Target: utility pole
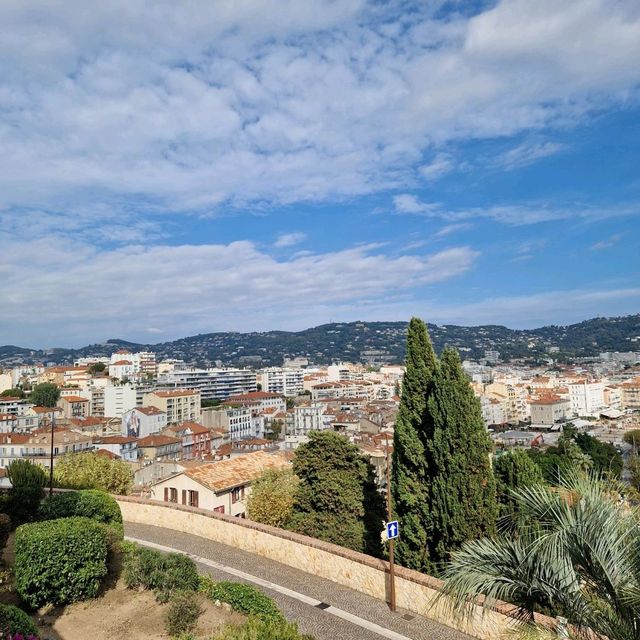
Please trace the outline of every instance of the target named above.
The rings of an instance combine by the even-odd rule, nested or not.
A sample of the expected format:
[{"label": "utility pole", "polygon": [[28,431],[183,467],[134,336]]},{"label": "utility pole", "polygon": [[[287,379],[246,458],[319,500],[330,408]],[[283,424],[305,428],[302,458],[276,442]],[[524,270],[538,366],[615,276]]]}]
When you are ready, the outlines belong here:
[{"label": "utility pole", "polygon": [[50,458],[50,463],[49,486],[49,496],[52,496],[53,490],[53,483],[54,473],[53,469],[54,461],[54,444],[55,422],[55,407],[52,408],[51,423],[51,435]]},{"label": "utility pole", "polygon": [[[394,551],[395,539],[390,537],[389,542],[389,600],[390,610],[394,612],[396,611],[395,576]],[[387,522],[392,521],[392,504],[391,499],[390,476],[389,443],[389,434],[386,433],[385,441],[386,445],[385,457],[386,463],[386,487],[387,509]]]}]

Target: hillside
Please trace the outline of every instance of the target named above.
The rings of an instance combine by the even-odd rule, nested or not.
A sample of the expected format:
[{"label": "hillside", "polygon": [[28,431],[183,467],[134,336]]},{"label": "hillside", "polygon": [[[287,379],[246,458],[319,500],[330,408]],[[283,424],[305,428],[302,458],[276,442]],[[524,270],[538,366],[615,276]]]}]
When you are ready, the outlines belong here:
[{"label": "hillside", "polygon": [[[77,349],[32,350],[10,346],[0,347],[0,363],[7,365],[36,362],[67,363],[84,356],[107,356],[121,348],[155,351],[159,359],[176,358],[201,365],[212,365],[218,361],[225,365],[236,364],[260,366],[281,365],[285,357],[306,357],[314,364],[326,364],[338,360],[375,363],[399,363],[404,357],[406,322],[354,322],[325,324],[298,332],[275,331],[246,333],[226,332],[203,334],[152,345],[113,340]],[[605,351],[640,351],[640,314],[610,318],[597,318],[566,326],[553,325],[531,330],[515,330],[496,325],[469,327],[450,325],[428,325],[431,335],[438,352],[446,345],[457,347],[463,358],[480,359],[488,349],[500,351],[502,359],[535,359],[548,356],[550,347],[558,347],[559,353],[555,356],[562,359],[593,356]]]}]

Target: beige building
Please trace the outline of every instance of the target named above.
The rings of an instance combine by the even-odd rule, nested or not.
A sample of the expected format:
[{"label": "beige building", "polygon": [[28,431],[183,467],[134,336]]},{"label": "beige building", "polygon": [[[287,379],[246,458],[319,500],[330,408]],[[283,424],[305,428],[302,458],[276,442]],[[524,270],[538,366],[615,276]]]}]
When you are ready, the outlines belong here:
[{"label": "beige building", "polygon": [[622,405],[624,409],[640,409],[640,377],[639,377],[621,385],[620,386],[622,394]]},{"label": "beige building", "polygon": [[561,398],[557,396],[547,396],[541,398],[530,400],[531,422],[532,425],[545,425],[550,426],[566,418],[571,412],[571,404],[569,400]]},{"label": "beige building", "polygon": [[261,451],[257,451],[229,459],[189,468],[171,477],[153,484],[151,488],[152,499],[186,505],[239,517],[246,517],[246,498],[250,491],[251,483],[268,470],[282,470],[290,467],[290,462],[280,453],[271,454]]},{"label": "beige building", "polygon": [[154,391],[143,395],[143,405],[148,406],[154,406],[167,414],[167,423],[200,422],[201,418],[201,400],[199,391],[186,389],[175,389],[177,390]]},{"label": "beige building", "polygon": [[77,395],[62,395],[58,401],[58,405],[62,410],[63,417],[68,419],[73,418],[82,418],[90,415],[90,399]]}]

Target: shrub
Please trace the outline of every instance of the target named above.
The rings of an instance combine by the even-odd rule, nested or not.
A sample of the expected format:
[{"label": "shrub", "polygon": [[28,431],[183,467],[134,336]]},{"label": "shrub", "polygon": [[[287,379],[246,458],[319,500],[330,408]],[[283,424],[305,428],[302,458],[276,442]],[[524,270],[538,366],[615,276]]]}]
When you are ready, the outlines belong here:
[{"label": "shrub", "polygon": [[225,581],[214,583],[211,579],[201,578],[200,585],[200,590],[207,595],[210,599],[228,603],[233,610],[248,615],[254,615],[262,620],[273,621],[281,621],[285,619],[274,601],[258,589],[250,585]]},{"label": "shrub", "polygon": [[5,634],[9,637],[14,637],[19,634],[26,638],[38,638],[38,629],[33,619],[25,612],[19,608],[12,605],[0,604],[0,637],[4,638]]},{"label": "shrub", "polygon": [[11,519],[8,515],[4,513],[0,513],[0,550],[5,547],[11,528]]},{"label": "shrub", "polygon": [[16,460],[7,465],[7,474],[12,486],[9,491],[6,499],[5,508],[8,514],[15,523],[27,522],[35,519],[41,501],[44,496],[44,487],[46,483],[47,476],[43,467],[26,460]]},{"label": "shrub", "polygon": [[83,490],[81,491],[72,491],[55,494],[46,498],[40,506],[39,515],[41,519],[46,520],[77,516],[84,517],[112,526],[122,533],[122,517],[119,505],[115,499],[107,493],[97,490]]},{"label": "shrub", "polygon": [[121,495],[125,495],[129,493],[133,484],[133,474],[131,468],[124,460],[113,460],[96,452],[77,452],[64,454],[55,465],[55,478],[58,486],[73,489],[95,489]]},{"label": "shrub", "polygon": [[13,487],[38,487],[42,488],[46,485],[47,477],[45,470],[41,465],[35,464],[27,460],[16,460],[7,465],[7,475]]},{"label": "shrub", "polygon": [[126,585],[130,588],[141,588],[153,590],[159,602],[167,602],[175,591],[197,591],[199,586],[199,579],[195,563],[188,557],[182,554],[174,553],[165,554],[149,549],[129,545],[125,546],[124,568],[123,576]]},{"label": "shrub", "polygon": [[17,592],[30,607],[37,608],[45,604],[64,604],[95,597],[99,591],[101,581],[107,573],[107,536],[106,527],[87,518],[74,517],[23,525],[17,529],[15,543],[15,571]]},{"label": "shrub", "polygon": [[258,618],[251,618],[248,622],[241,626],[233,625],[226,626],[218,635],[214,636],[213,640],[314,640],[313,636],[301,634],[298,629],[296,623],[290,623],[285,620],[262,620]]},{"label": "shrub", "polygon": [[165,628],[168,634],[172,637],[194,630],[202,610],[196,593],[183,591],[174,593],[169,601],[169,605],[165,614]]}]

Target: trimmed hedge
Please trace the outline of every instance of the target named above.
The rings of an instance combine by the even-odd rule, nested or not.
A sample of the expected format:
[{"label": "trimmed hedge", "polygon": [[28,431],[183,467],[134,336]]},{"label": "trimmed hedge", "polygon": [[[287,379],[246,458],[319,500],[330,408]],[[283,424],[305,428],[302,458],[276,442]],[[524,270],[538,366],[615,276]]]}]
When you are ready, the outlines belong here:
[{"label": "trimmed hedge", "polygon": [[71,491],[55,494],[44,499],[40,506],[39,517],[43,520],[50,520],[71,517],[86,517],[113,527],[122,533],[122,515],[117,501],[107,493],[97,490],[83,490],[79,491]]},{"label": "trimmed hedge", "polygon": [[190,558],[182,554],[174,553],[164,554],[154,550],[129,544],[124,544],[124,568],[123,575],[125,583],[129,588],[141,588],[153,590],[158,602],[167,602],[176,591],[197,591],[199,586],[199,578],[196,565]]},{"label": "trimmed hedge", "polygon": [[215,582],[207,576],[200,576],[200,591],[212,600],[228,603],[233,610],[248,615],[253,615],[264,621],[272,621],[276,622],[283,621],[284,617],[275,602],[258,589],[250,585],[228,581]]},{"label": "trimmed hedge", "polygon": [[37,640],[39,638],[37,626],[32,618],[25,612],[21,609],[12,605],[0,604],[0,637],[14,637],[20,633],[25,639],[29,639],[33,638]]},{"label": "trimmed hedge", "polygon": [[108,550],[107,531],[105,526],[88,518],[74,517],[23,525],[16,530],[15,547],[15,563],[16,591],[29,607],[36,608],[48,604],[65,604],[98,596],[101,582],[107,573],[106,559]]}]

